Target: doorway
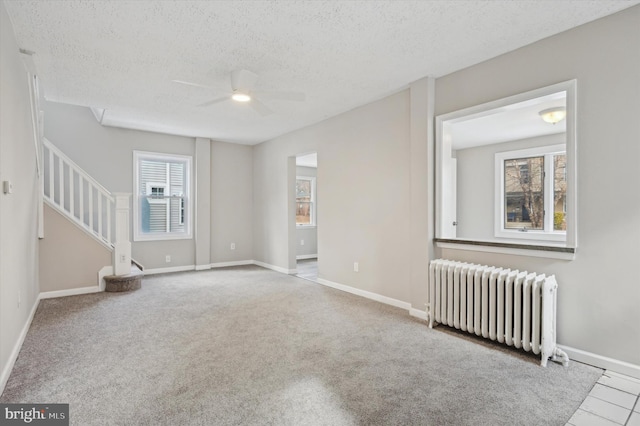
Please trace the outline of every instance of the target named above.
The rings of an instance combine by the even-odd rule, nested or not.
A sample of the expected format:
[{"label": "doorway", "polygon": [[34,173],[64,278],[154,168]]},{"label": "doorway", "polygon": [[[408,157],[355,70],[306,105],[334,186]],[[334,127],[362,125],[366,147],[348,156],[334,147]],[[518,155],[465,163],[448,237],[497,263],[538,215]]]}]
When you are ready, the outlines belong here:
[{"label": "doorway", "polygon": [[313,281],[317,281],[318,275],[318,254],[317,245],[318,226],[317,171],[318,165],[316,152],[296,155],[295,206],[295,227],[296,255],[296,276]]}]

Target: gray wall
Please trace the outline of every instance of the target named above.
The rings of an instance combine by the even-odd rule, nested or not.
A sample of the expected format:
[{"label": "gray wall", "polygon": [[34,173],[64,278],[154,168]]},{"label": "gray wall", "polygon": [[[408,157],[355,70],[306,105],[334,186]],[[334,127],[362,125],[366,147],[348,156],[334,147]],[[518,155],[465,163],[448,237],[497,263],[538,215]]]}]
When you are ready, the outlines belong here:
[{"label": "gray wall", "polygon": [[0,393],[8,378],[11,356],[34,307],[39,293],[38,278],[38,258],[37,217],[39,188],[36,169],[36,153],[32,131],[27,74],[19,57],[18,49],[10,20],[2,3],[0,9],[0,181],[12,181],[14,193],[7,195],[0,192]]},{"label": "gray wall", "polygon": [[[302,256],[317,255],[317,219],[316,221],[316,226],[312,227],[296,227],[296,256]],[[296,176],[317,177],[317,168],[309,167],[296,166]],[[318,199],[316,193],[315,205],[317,214],[318,208]],[[304,245],[301,245],[301,241],[304,241]],[[316,188],[318,183],[316,179]]]},{"label": "gray wall", "polygon": [[44,209],[44,226],[46,233],[45,238],[39,241],[39,262],[40,292],[46,292],[97,286],[98,271],[106,266],[112,266],[112,252],[99,243],[57,211],[45,204]]},{"label": "gray wall", "polygon": [[[410,90],[399,93],[325,121],[256,146],[254,150],[254,255],[256,260],[290,270],[295,268],[295,250],[289,254],[289,234],[296,231],[293,221],[290,228],[288,207],[294,203],[288,199],[288,188],[294,185],[288,179],[292,156],[313,151],[318,152],[318,199],[322,201],[318,213],[318,234],[319,272],[321,278],[404,301],[410,300],[410,227],[409,223],[410,163]],[[353,272],[353,262],[359,262],[360,273]]]},{"label": "gray wall", "polygon": [[574,261],[566,261],[455,250],[442,250],[442,257],[555,274],[559,283],[558,304],[558,338],[560,344],[635,364],[640,366],[640,308],[640,289],[638,278],[626,274],[634,269],[640,258],[640,197],[638,193],[638,165],[640,161],[640,127],[637,122],[640,115],[640,33],[640,5],[557,35],[453,74],[436,79],[436,114],[442,114],[571,79],[577,78],[578,253]]},{"label": "gray wall", "polygon": [[[50,102],[44,104],[45,124],[44,134],[51,142],[107,189],[111,192],[133,192],[133,150],[195,156],[195,140],[191,138],[102,126],[96,120],[89,108]],[[132,242],[132,257],[149,269],[195,265],[194,239],[181,240]],[[165,263],[165,255],[171,255],[171,263]]]},{"label": "gray wall", "polygon": [[[253,259],[253,193],[252,189],[253,163],[253,155],[251,146],[240,145],[218,142],[212,142],[211,155],[211,240],[211,263],[219,263],[249,260]],[[231,243],[235,243],[235,250],[230,249]]]},{"label": "gray wall", "polygon": [[[578,83],[578,253],[575,261],[568,261],[457,250],[432,250],[429,242],[433,235],[433,151],[429,124],[434,92],[426,84],[415,84],[408,90],[254,147],[254,259],[284,268],[293,269],[288,239],[292,230],[288,225],[288,180],[291,155],[318,151],[321,208],[317,214],[321,225],[318,237],[319,262],[321,278],[409,302],[416,309],[422,310],[426,301],[426,267],[428,257],[444,257],[555,274],[559,280],[558,337],[560,344],[635,364],[640,364],[640,338],[638,334],[640,289],[635,279],[611,279],[612,271],[623,265],[633,266],[640,257],[640,197],[629,195],[637,193],[637,165],[640,159],[640,128],[636,122],[640,112],[640,89],[637,82],[640,68],[639,6],[577,28],[439,79],[435,83],[435,114],[446,113],[576,78]],[[352,271],[354,260],[361,264],[359,274]],[[421,238],[411,238],[412,231]]]},{"label": "gray wall", "polygon": [[[640,338],[638,334],[640,289],[636,280],[611,278],[614,270],[635,265],[640,257],[640,199],[637,195],[640,129],[636,120],[640,113],[640,67],[639,6],[594,22],[436,80],[435,99],[431,80],[414,83],[409,89],[306,128],[250,148],[211,143],[210,249],[212,262],[254,259],[286,269],[295,269],[295,224],[291,221],[292,181],[295,177],[295,155],[316,151],[322,167],[318,170],[319,223],[318,246],[321,278],[408,302],[416,309],[423,309],[426,298],[426,267],[428,258],[438,256],[556,274],[559,282],[558,333],[561,344],[640,365]],[[429,242],[433,232],[433,182],[432,109],[442,114],[574,78],[578,79],[578,251],[576,261],[565,261],[455,250],[434,250]],[[7,14],[2,7],[0,175],[2,180],[14,180],[15,193],[10,196],[0,195],[0,361],[4,367],[37,296],[36,196],[38,189],[35,175],[26,84]],[[132,149],[195,155],[194,139],[99,126],[87,108],[46,104],[45,134],[73,159],[112,191],[131,192]],[[134,244],[134,255],[149,267],[165,267],[164,254],[172,254],[173,262],[168,266],[194,265],[194,241]],[[237,249],[232,256],[225,246],[236,239]],[[233,190],[228,176],[237,178],[239,189]],[[353,261],[360,262],[360,273],[353,272]],[[16,308],[19,294],[23,304]]]},{"label": "gray wall", "polygon": [[[140,131],[101,126],[88,108],[50,102],[45,102],[45,136],[75,162],[111,192],[133,192],[133,150],[137,150],[194,156],[192,175],[197,174],[199,178],[192,188],[192,197],[195,192],[194,239],[178,240],[132,242],[132,257],[149,269],[198,266],[204,268],[213,263],[252,260],[252,151],[250,147],[192,138]],[[236,243],[236,251],[229,250],[231,241]],[[165,255],[171,255],[171,263],[165,263]]]},{"label": "gray wall", "polygon": [[457,167],[457,213],[456,217],[458,224],[456,228],[457,238],[484,240],[495,240],[494,231],[495,193],[495,153],[565,143],[565,133],[558,134],[463,149],[456,151]]}]

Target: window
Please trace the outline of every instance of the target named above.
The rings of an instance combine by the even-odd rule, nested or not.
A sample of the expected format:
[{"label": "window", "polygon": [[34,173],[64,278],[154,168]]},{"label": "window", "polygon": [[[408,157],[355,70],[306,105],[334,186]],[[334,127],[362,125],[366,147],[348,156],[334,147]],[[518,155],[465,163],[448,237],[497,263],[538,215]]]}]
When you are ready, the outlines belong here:
[{"label": "window", "polygon": [[134,151],[134,241],[191,238],[191,230],[189,216],[191,210],[189,182],[192,158],[187,156],[162,154]]},{"label": "window", "polygon": [[558,241],[564,241],[566,233],[565,209],[566,195],[566,160],[565,145],[554,145],[543,147],[497,153],[495,157],[496,171],[496,223],[495,236],[503,238],[532,239]]},{"label": "window", "polygon": [[298,176],[296,179],[296,226],[316,226],[315,211],[315,177],[304,177]]},{"label": "window", "polygon": [[[570,80],[487,102],[437,116],[435,122],[435,241],[437,247],[442,248],[571,260],[575,258],[578,240],[577,169],[576,153],[577,149],[576,125],[578,116],[576,110],[577,80]],[[548,212],[539,230],[533,230],[530,223],[525,230],[523,222],[531,222],[531,213],[521,195],[510,193],[508,199],[504,191],[504,160],[515,160],[543,156],[545,177],[543,201]],[[567,109],[565,119],[555,124],[544,123],[538,114],[545,108],[563,106]],[[533,185],[535,166],[523,163],[518,166],[522,174],[522,185]],[[546,151],[522,152],[540,145],[562,145],[555,156],[548,160]],[[510,155],[503,158],[496,164],[496,152],[513,151]],[[535,122],[547,127],[528,127]],[[533,209],[537,200],[531,196]],[[529,117],[526,122],[519,120],[525,116]]]}]

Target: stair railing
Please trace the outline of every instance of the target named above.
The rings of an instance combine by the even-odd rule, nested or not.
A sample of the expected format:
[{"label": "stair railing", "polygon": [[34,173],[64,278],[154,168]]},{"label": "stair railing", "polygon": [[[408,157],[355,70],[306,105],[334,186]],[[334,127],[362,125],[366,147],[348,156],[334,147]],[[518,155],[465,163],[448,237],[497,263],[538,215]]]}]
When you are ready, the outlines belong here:
[{"label": "stair railing", "polygon": [[112,194],[57,148],[47,139],[43,137],[44,182],[43,195],[45,202],[61,213],[103,245],[112,251],[114,239],[112,211],[114,211],[115,200]]}]

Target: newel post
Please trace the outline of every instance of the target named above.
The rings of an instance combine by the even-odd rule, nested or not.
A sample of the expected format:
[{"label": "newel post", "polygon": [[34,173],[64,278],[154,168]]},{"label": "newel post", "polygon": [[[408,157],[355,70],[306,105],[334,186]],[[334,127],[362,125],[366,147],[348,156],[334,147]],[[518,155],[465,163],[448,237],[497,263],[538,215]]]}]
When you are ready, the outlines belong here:
[{"label": "newel post", "polygon": [[129,219],[130,215],[130,211],[129,207],[131,195],[130,193],[114,193],[115,203],[115,239],[113,255],[114,275],[126,275],[131,273],[131,244],[129,231],[130,227]]}]

